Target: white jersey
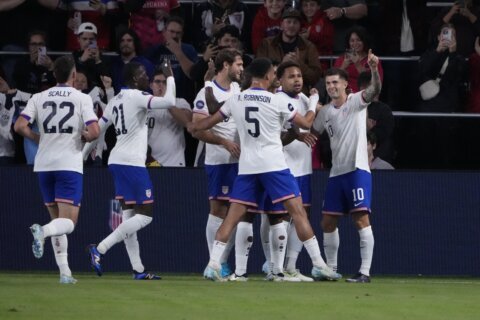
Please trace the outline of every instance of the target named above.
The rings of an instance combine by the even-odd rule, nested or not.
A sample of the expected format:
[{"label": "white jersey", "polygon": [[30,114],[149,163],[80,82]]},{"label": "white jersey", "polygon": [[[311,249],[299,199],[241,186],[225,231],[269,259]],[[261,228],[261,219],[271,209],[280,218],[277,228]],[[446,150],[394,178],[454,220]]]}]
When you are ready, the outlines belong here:
[{"label": "white jersey", "polygon": [[[237,163],[239,160],[232,156],[223,146],[206,143],[205,164],[210,165]],[[217,136],[239,143],[237,128],[234,119],[227,118],[222,122],[215,125],[215,126],[209,130]],[[213,80],[213,93],[218,102],[224,102],[233,95],[240,92],[240,89],[238,83],[232,82],[228,91],[222,88]],[[207,116],[209,116],[207,105],[205,99],[205,88],[202,88],[197,95],[194,102],[193,112]]]},{"label": "white jersey", "polygon": [[149,93],[134,89],[123,89],[112,99],[108,103],[102,118],[108,126],[109,122],[114,124],[117,140],[115,146],[112,150],[109,157],[108,164],[116,164],[145,167],[145,164],[148,145],[147,109],[153,108],[166,109],[174,105],[174,97],[175,87],[173,77],[167,77],[167,92],[164,97],[154,97]]},{"label": "white jersey", "polygon": [[241,151],[239,165],[239,174],[254,174],[277,171],[288,169],[283,151],[281,139],[281,131],[287,121],[292,121],[296,114],[296,108],[280,95],[275,95],[263,89],[250,88],[234,96],[225,102],[219,111],[226,117],[233,117],[237,125],[240,138]]},{"label": "white jersey", "polygon": [[[149,110],[147,114],[148,134],[148,144],[151,148],[152,157],[159,162],[162,166],[183,167],[185,166],[185,139],[183,126],[174,119],[169,110]],[[180,109],[191,110],[189,103],[184,98],[177,98],[176,100],[175,107]]]},{"label": "white jersey", "polygon": [[58,85],[42,92],[36,94],[29,100],[25,109],[21,114],[32,123],[36,120],[38,124],[40,136],[39,148],[35,158],[34,167],[34,171],[58,171],[63,170],[83,173],[83,166],[81,133],[85,126],[92,122],[98,120],[94,112],[92,100],[89,96],[69,86]]},{"label": "white jersey", "polygon": [[[94,107],[94,112],[99,116],[102,114],[106,107],[106,104],[102,100],[104,95],[102,89],[97,86],[95,86],[88,94],[92,99]],[[103,151],[107,149],[107,146],[105,140],[105,132],[102,132],[98,138],[94,142],[96,145],[94,151],[92,151],[92,158],[94,159],[97,157],[102,158]]]},{"label": "white jersey", "polygon": [[18,90],[15,94],[11,99],[7,99],[7,95],[0,93],[0,157],[14,157],[15,153],[15,146],[14,139],[12,133],[12,125],[14,122],[16,117],[26,104],[32,94],[26,93]]},{"label": "white jersey", "polygon": [[332,168],[330,172],[330,177],[337,176],[360,169],[370,172],[368,161],[367,142],[366,134],[367,108],[368,104],[363,100],[362,91],[360,92],[348,95],[346,102],[341,107],[337,108],[331,104],[324,106],[319,113],[313,125],[314,129],[320,132],[326,129],[329,136],[332,153]]},{"label": "white jersey", "polygon": [[[312,161],[311,148],[303,142],[295,140],[283,147],[283,150],[287,164],[295,178],[298,177],[310,174],[312,174]],[[281,91],[275,94],[278,95],[293,105],[299,114],[300,114],[304,117],[309,110],[309,98],[305,94],[301,93],[295,97],[288,96],[285,92]],[[309,132],[309,130],[299,129],[302,132]]]}]

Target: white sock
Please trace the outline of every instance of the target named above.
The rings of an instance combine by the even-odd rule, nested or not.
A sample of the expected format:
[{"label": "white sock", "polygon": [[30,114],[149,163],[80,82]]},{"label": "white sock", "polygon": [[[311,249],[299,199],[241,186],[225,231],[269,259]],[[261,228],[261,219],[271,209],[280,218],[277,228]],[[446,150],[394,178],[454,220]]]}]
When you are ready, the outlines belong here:
[{"label": "white sock", "polygon": [[73,232],[75,226],[72,220],[67,218],[56,218],[51,221],[51,222],[47,224],[42,227],[43,231],[44,238],[66,234],[71,234],[69,233]]},{"label": "white sock", "polygon": [[261,239],[262,245],[263,250],[267,264],[270,270],[268,271],[271,271],[271,260],[270,239],[270,235],[269,237],[270,229],[270,225],[268,217],[266,214],[262,214],[261,217],[260,235]]},{"label": "white sock", "polygon": [[152,221],[152,217],[140,214],[136,214],[136,215],[129,219],[124,221],[97,246],[99,253],[104,254],[115,244],[122,241],[132,234],[143,228],[148,225]]},{"label": "white sock", "polygon": [[373,255],[374,242],[374,238],[371,226],[369,226],[359,230],[360,240],[360,252],[362,263],[361,261],[361,266],[359,272],[365,275],[370,276],[370,271]]},{"label": "white sock", "polygon": [[209,214],[206,226],[206,236],[209,253],[210,254],[215,239],[216,233],[223,221],[223,219],[218,217],[211,214]]},{"label": "white sock", "polygon": [[287,241],[287,231],[283,223],[279,223],[270,227],[270,234],[271,238],[270,240],[272,249],[271,253],[272,267],[272,272],[275,274],[283,273],[283,265],[285,257],[285,252]]},{"label": "white sock", "polygon": [[211,253],[210,258],[209,265],[215,268],[220,269],[221,265],[220,260],[226,246],[226,243],[225,243],[215,240],[213,244]]},{"label": "white sock", "polygon": [[225,249],[220,259],[220,263],[222,264],[227,262],[234,245],[236,240],[236,232],[237,228],[235,227],[232,232],[226,244]]},{"label": "white sock", "polygon": [[323,234],[324,240],[323,238],[324,252],[326,257],[327,263],[327,265],[335,271],[337,271],[338,265],[337,261],[338,251],[340,243],[338,227],[333,232],[329,233],[325,233]]},{"label": "white sock", "polygon": [[63,235],[51,237],[51,242],[55,257],[56,262],[59,268],[60,274],[71,277],[72,275],[68,262],[68,238],[64,233]]},{"label": "white sock", "polygon": [[313,266],[318,267],[325,267],[326,265],[322,257],[321,256],[319,247],[318,242],[315,236],[312,237],[304,242],[303,243],[312,261]]},{"label": "white sock", "polygon": [[247,266],[249,253],[253,242],[253,230],[252,223],[242,221],[238,223],[237,228],[235,239],[235,265],[236,263],[235,273],[240,276],[247,273]]},{"label": "white sock", "polygon": [[288,271],[296,271],[296,265],[297,259],[303,247],[303,243],[299,239],[295,227],[293,219],[288,230],[288,236],[287,249],[285,263],[285,269]]},{"label": "white sock", "polygon": [[[128,256],[132,266],[132,269],[140,273],[144,272],[145,270],[140,257],[140,253],[139,244],[136,231],[125,238],[124,242]],[[127,209],[122,211],[122,221],[126,221],[133,217],[135,213],[134,209]]]}]

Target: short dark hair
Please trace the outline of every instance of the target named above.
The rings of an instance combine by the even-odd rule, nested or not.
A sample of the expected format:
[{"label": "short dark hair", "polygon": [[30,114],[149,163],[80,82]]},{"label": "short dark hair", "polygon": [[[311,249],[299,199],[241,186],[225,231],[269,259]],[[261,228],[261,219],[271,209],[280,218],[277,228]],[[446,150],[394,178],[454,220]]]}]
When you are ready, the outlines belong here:
[{"label": "short dark hair", "polygon": [[278,65],[276,72],[277,76],[277,79],[280,79],[283,75],[286,69],[288,68],[295,67],[301,69],[299,64],[295,62],[291,61],[287,61]]},{"label": "short dark hair", "polygon": [[127,34],[131,36],[133,39],[134,47],[137,55],[140,55],[142,50],[141,42],[137,34],[134,30],[130,29],[125,29],[118,34],[117,41],[116,46],[117,44],[117,50],[120,50],[120,43],[123,36]]},{"label": "short dark hair", "polygon": [[239,39],[240,37],[240,33],[236,26],[231,25],[227,25],[222,28],[215,34],[214,33],[214,38],[215,38],[217,43],[219,42],[217,41],[226,35],[226,34],[230,34],[231,36],[236,38]]},{"label": "short dark hair", "polygon": [[74,59],[72,55],[65,55],[56,59],[53,66],[53,73],[55,78],[58,83],[66,83],[70,77],[72,71],[75,67],[75,63]]},{"label": "short dark hair", "polygon": [[230,65],[234,63],[236,57],[239,56],[241,57],[242,55],[239,51],[234,49],[228,48],[224,49],[223,49],[217,53],[214,63],[215,63],[215,72],[218,72],[222,70],[224,62],[226,62]]},{"label": "short dark hair", "polygon": [[171,16],[166,20],[165,27],[167,27],[170,23],[175,22],[179,24],[184,28],[185,24],[184,19],[179,16]]},{"label": "short dark hair", "polygon": [[375,133],[371,131],[367,131],[367,140],[371,145],[375,145],[377,142],[377,138]]},{"label": "short dark hair", "polygon": [[27,36],[27,43],[28,45],[30,41],[32,37],[33,36],[38,35],[42,37],[46,45],[47,41],[47,33],[45,31],[37,29],[35,29],[30,31],[29,32]]},{"label": "short dark hair", "polygon": [[272,66],[271,60],[267,58],[255,58],[247,68],[247,72],[254,78],[264,78]]},{"label": "short dark hair", "polygon": [[371,39],[367,29],[361,26],[354,26],[348,30],[346,35],[345,38],[345,48],[349,48],[350,47],[349,43],[351,35],[354,33],[358,36],[363,43],[365,53],[366,51],[367,53],[370,48],[371,50]]},{"label": "short dark hair", "polygon": [[124,83],[130,86],[134,83],[133,79],[138,71],[139,68],[143,66],[143,65],[137,62],[128,62],[124,67],[123,73],[123,77]]},{"label": "short dark hair", "polygon": [[346,81],[348,81],[349,77],[347,72],[345,70],[338,68],[329,68],[325,73],[325,77],[330,76],[338,75],[340,78]]},{"label": "short dark hair", "polygon": [[358,88],[360,88],[365,87],[369,85],[371,81],[371,72],[369,71],[364,71],[359,74],[357,81]]}]

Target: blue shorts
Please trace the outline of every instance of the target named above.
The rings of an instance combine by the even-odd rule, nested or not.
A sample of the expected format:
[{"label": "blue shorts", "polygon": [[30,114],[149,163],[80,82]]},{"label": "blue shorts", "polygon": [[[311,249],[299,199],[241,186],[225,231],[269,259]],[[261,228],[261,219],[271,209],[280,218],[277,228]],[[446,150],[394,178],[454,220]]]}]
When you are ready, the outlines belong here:
[{"label": "blue shorts", "polygon": [[231,164],[209,165],[205,165],[205,169],[207,173],[208,179],[208,191],[210,200],[214,199],[221,200],[229,200],[233,187],[235,179],[238,174],[238,163],[233,163]]},{"label": "blue shorts", "polygon": [[[284,170],[255,174],[238,175],[235,180],[233,192],[232,191],[230,202],[239,203],[258,208],[257,202],[264,198],[264,192],[270,199],[272,204],[281,203],[285,200],[299,196],[300,196],[300,191],[295,179],[288,168]],[[282,205],[283,212],[285,212]]]},{"label": "blue shorts", "polygon": [[113,176],[115,187],[115,198],[124,200],[125,204],[146,204],[153,203],[152,183],[149,176],[147,169],[144,167],[130,166],[126,165],[110,164],[109,169]]},{"label": "blue shorts", "polygon": [[340,215],[362,211],[370,211],[372,188],[372,181],[371,174],[364,170],[356,169],[356,170],[342,175],[329,178],[327,184],[324,203],[322,210],[323,214]]},{"label": "blue shorts", "polygon": [[71,204],[75,206],[80,206],[83,189],[83,175],[80,173],[72,171],[48,171],[44,172],[38,172],[39,182],[42,195],[46,206],[53,206],[58,202]]},{"label": "blue shorts", "polygon": [[[265,213],[273,214],[288,213],[284,207],[282,202],[278,202],[274,204],[271,199],[265,191],[257,201],[258,208],[254,209],[249,207],[249,212]],[[299,188],[302,200],[304,206],[311,206],[311,174],[303,176],[295,177],[296,182]]]}]

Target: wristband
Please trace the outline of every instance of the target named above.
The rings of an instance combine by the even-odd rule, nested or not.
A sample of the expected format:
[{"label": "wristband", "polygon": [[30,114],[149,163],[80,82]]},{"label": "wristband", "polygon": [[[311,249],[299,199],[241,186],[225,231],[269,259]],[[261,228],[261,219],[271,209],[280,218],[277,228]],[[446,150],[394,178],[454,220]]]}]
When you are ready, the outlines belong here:
[{"label": "wristband", "polygon": [[316,111],[316,107],[319,100],[319,95],[317,94],[315,94],[310,96],[308,106],[308,111],[313,111],[315,113]]}]

